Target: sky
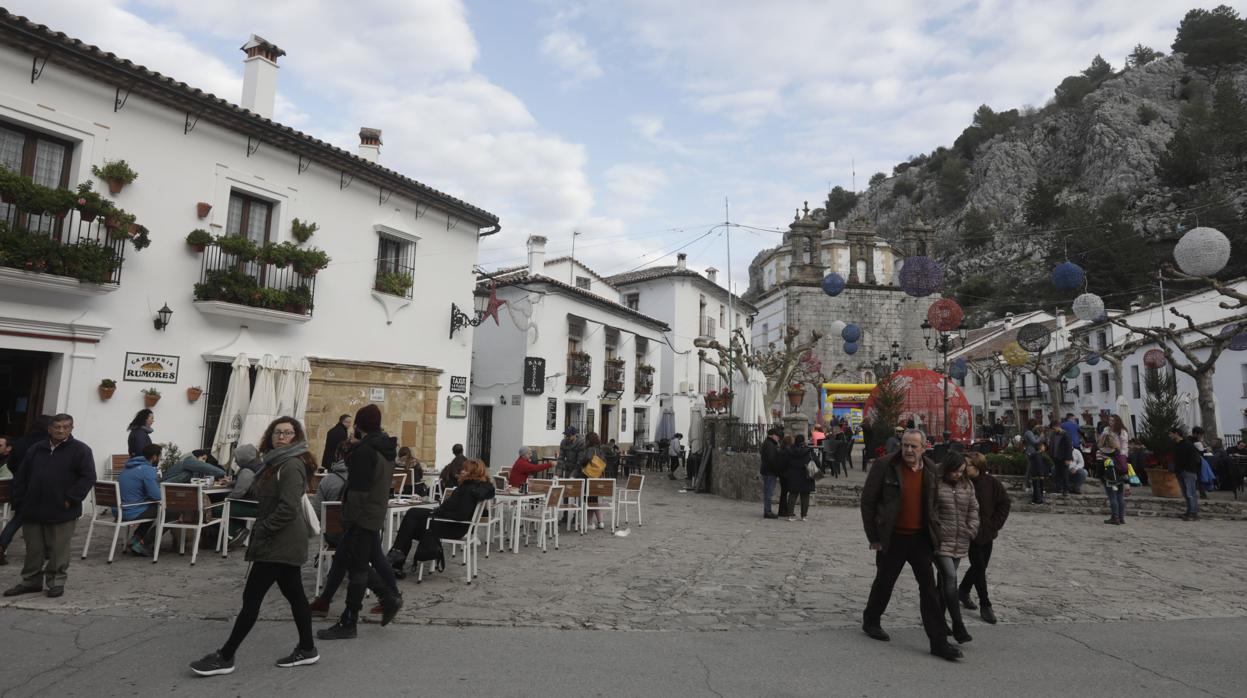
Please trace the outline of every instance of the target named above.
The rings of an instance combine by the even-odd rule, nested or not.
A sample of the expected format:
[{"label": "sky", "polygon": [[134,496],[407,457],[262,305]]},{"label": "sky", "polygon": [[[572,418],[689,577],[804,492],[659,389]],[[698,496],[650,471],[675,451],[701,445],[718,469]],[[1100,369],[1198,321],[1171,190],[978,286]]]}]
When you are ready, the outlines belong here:
[{"label": "sky", "polygon": [[832,185],[863,190],[871,174],[955,140],[981,103],[998,110],[1044,105],[1062,78],[1084,69],[1098,53],[1118,69],[1138,42],[1168,53],[1178,21],[1196,4],[1166,0],[1062,0],[1028,1],[886,0],[870,3],[829,0],[355,0],[349,3],[327,0],[7,0],[7,9],[233,102],[241,95],[243,43],[255,32],[283,48],[275,120],[354,152],[361,125],[383,129],[382,164],[499,215],[504,230],[483,241],[478,262],[486,268],[523,263],[528,235],[547,235],[551,257],[570,253],[575,232],[575,256],[603,276],[674,261],[677,251],[687,252],[691,268],[717,267],[738,293],[747,287],[747,263],[761,249],[773,247],[803,201],[818,208]]}]

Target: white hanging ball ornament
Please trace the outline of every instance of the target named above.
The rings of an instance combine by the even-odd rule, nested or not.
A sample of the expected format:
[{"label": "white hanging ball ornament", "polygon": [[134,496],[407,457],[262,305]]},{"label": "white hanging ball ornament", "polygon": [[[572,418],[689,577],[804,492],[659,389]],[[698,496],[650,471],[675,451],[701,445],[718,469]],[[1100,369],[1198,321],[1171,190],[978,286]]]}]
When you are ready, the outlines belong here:
[{"label": "white hanging ball ornament", "polygon": [[840,337],[842,332],[846,325],[845,321],[837,320],[830,324],[830,335],[834,337]]},{"label": "white hanging ball ornament", "polygon": [[1076,297],[1072,304],[1072,308],[1075,315],[1078,319],[1088,322],[1095,322],[1105,318],[1105,305],[1102,299],[1098,295],[1090,293],[1085,293]]},{"label": "white hanging ball ornament", "polygon": [[1178,242],[1173,251],[1174,258],[1179,268],[1186,274],[1193,276],[1213,276],[1222,270],[1229,260],[1231,249],[1230,241],[1222,232],[1209,227],[1197,227],[1185,233]]}]

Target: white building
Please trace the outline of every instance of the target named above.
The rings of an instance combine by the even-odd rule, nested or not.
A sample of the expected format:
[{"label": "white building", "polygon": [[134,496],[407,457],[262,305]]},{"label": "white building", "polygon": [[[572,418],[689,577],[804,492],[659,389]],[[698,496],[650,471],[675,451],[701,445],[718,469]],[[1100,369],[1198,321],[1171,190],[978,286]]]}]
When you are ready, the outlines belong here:
[{"label": "white building", "polygon": [[701,360],[694,340],[717,340],[726,347],[733,329],[741,329],[747,339],[755,308],[718,284],[717,270],[709,267],[704,275],[687,268],[686,254],[678,253],[676,265],[651,267],[610,277],[609,282],[619,289],[627,307],[664,322],[670,327],[669,341],[661,344],[661,382],[658,387],[659,405],[673,408],[675,432],[689,434],[694,405],[703,401],[703,396],[710,391],[725,388],[715,367]]},{"label": "white building", "polygon": [[528,240],[528,264],[483,276],[477,292],[481,297],[493,291],[505,305],[499,308],[496,320],[484,315],[474,338],[469,452],[490,456],[490,466],[510,465],[520,446],[538,447],[543,454],[553,452],[567,426],[598,433],[604,443],[613,438],[625,449],[633,442],[651,441],[660,415],[654,393],[665,372],[660,360],[667,324],[620,303],[620,291],[586,266],[568,257],[545,259],[545,237],[531,236]]},{"label": "white building", "polygon": [[[77,418],[76,436],[91,445],[101,464],[125,449],[125,425],[144,404],[140,389],[162,390],[153,438],[188,450],[213,441],[232,361],[241,352],[255,361],[265,354],[310,360],[311,382],[305,422],[315,451],[338,415],[375,400],[385,413],[384,426],[425,460],[448,459],[451,445],[466,438],[466,422],[447,394],[466,389],[470,366],[471,327],[448,338],[444,328],[452,301],[470,302],[479,237],[499,230],[496,216],[377,164],[381,132],[364,128],[358,155],[271,121],[281,49],[255,36],[247,43],[241,106],[214,96],[0,10],[0,164],[48,186],[72,189],[84,181],[105,189],[91,168],[124,159],[139,177],[112,198],[151,232],[151,247],[137,252],[123,238],[105,236],[103,221],[83,222],[77,209],[60,221],[0,206],[9,227],[49,231],[62,243],[99,238],[124,253],[124,263],[107,283],[88,283],[54,273],[54,264],[22,259],[22,249],[6,250],[6,268],[0,268],[0,393],[6,418],[0,433],[20,434],[39,413],[69,412]],[[193,229],[245,236],[258,244],[292,241],[294,219],[319,226],[307,245],[323,249],[333,261],[316,276],[257,262],[235,264],[214,245],[198,253],[184,240]],[[116,395],[103,402],[96,389],[103,378],[117,381]],[[232,269],[248,283],[227,288],[218,272]],[[157,310],[167,305],[173,316],[164,330],[154,327]],[[294,303],[288,291],[302,285],[312,295]],[[186,388],[205,388],[207,396],[191,403]],[[144,364],[160,364],[160,371],[130,370]],[[250,288],[245,299],[233,291]]]}]

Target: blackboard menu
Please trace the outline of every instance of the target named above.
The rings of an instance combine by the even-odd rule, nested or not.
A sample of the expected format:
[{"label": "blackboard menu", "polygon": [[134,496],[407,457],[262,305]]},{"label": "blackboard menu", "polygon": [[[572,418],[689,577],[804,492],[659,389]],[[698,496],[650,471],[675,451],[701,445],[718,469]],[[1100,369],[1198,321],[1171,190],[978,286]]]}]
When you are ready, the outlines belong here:
[{"label": "blackboard menu", "polygon": [[540,395],[544,393],[546,360],[541,357],[526,357],[524,360],[523,390],[525,395]]}]

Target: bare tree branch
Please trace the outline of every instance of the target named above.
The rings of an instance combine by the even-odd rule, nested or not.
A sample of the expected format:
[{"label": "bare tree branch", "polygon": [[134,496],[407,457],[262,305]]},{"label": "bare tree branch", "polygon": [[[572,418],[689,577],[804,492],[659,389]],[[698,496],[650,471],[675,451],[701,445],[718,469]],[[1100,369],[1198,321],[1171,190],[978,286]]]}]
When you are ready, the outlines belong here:
[{"label": "bare tree branch", "polygon": [[1181,282],[1199,282],[1207,285],[1222,295],[1238,302],[1223,301],[1219,304],[1221,308],[1235,310],[1233,309],[1247,308],[1247,295],[1210,276],[1192,276],[1180,271],[1171,264],[1166,262],[1162,265],[1161,278],[1165,280]]}]

